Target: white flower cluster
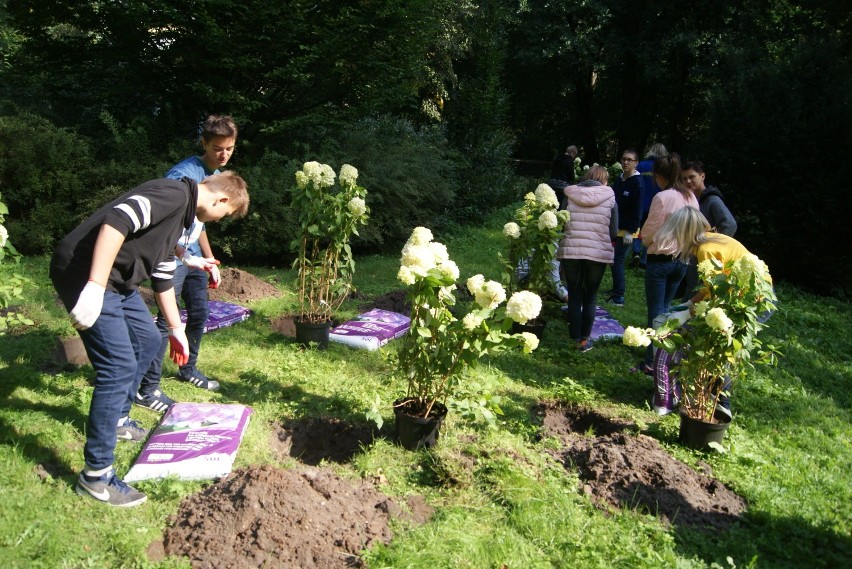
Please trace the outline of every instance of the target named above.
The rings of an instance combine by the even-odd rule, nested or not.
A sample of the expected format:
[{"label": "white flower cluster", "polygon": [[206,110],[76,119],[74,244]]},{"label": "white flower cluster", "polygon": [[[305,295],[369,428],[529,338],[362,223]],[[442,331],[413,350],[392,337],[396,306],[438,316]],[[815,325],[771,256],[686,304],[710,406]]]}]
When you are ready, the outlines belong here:
[{"label": "white flower cluster", "polygon": [[524,353],[530,353],[536,349],[539,345],[539,341],[538,337],[533,334],[529,332],[522,332],[521,335],[524,340],[524,345],[523,349]]},{"label": "white flower cluster", "polygon": [[768,280],[768,270],[766,264],[756,256],[749,253],[737,260],[733,265],[732,272],[737,281],[742,287],[751,282],[751,276]]},{"label": "white flower cluster", "polygon": [[358,176],[358,170],[354,167],[348,164],[344,164],[340,170],[339,181],[342,186],[348,188],[355,187]]},{"label": "white flower cluster", "polygon": [[471,312],[464,317],[462,321],[463,325],[466,330],[473,330],[477,328],[482,324],[483,320],[481,317]]},{"label": "white flower cluster", "polygon": [[310,181],[318,187],[331,187],[334,183],[336,175],[333,169],[328,164],[321,164],[315,161],[304,163],[302,170],[296,172],[296,182],[299,188],[305,188]]},{"label": "white flower cluster", "polygon": [[480,307],[492,310],[496,308],[506,299],[506,294],[505,290],[501,284],[492,280],[486,282],[482,274],[477,274],[467,280],[467,286],[470,293],[473,294],[476,302]]},{"label": "white flower cluster", "polygon": [[519,291],[512,295],[507,304],[506,311],[507,315],[519,324],[526,324],[527,321],[535,319],[540,313],[542,306],[541,298],[535,293],[528,291]]},{"label": "white flower cluster", "polygon": [[[353,197],[348,203],[348,208],[351,213],[356,217],[361,217],[366,211],[366,205],[364,199],[357,197]],[[343,179],[341,174],[341,181]]]},{"label": "white flower cluster", "polygon": [[699,274],[704,281],[708,280],[722,269],[722,264],[716,259],[711,258],[700,262],[697,268]]},{"label": "white flower cluster", "polygon": [[538,226],[539,230],[552,229],[556,228],[559,224],[557,216],[554,212],[550,210],[545,210],[540,216],[538,220]]},{"label": "white flower cluster", "polygon": [[647,347],[652,342],[649,334],[653,334],[653,330],[639,328],[631,326],[627,326],[623,335],[623,344],[633,347]]},{"label": "white flower cluster", "polygon": [[524,200],[527,202],[534,202],[536,201],[536,197],[534,193],[533,192],[529,192],[524,196]]},{"label": "white flower cluster", "polygon": [[8,232],[6,228],[2,225],[0,225],[0,248],[4,248],[8,240]]},{"label": "white flower cluster", "polygon": [[518,224],[514,222],[509,222],[504,225],[503,232],[504,235],[513,239],[518,239],[520,236],[520,228]]},{"label": "white flower cluster", "polygon": [[431,269],[437,269],[443,276],[454,280],[458,279],[460,273],[457,264],[450,259],[445,245],[441,243],[432,241],[433,236],[430,230],[424,227],[416,227],[402,250],[401,266],[397,276],[398,280],[406,285],[414,284],[417,277],[425,277]]},{"label": "white flower cluster", "polygon": [[548,184],[540,184],[535,191],[534,195],[537,202],[546,206],[556,209],[559,207],[559,202],[553,189]]},{"label": "white flower cluster", "polygon": [[733,323],[722,308],[717,307],[708,310],[704,318],[707,325],[713,329],[723,332],[729,331],[732,327]]}]

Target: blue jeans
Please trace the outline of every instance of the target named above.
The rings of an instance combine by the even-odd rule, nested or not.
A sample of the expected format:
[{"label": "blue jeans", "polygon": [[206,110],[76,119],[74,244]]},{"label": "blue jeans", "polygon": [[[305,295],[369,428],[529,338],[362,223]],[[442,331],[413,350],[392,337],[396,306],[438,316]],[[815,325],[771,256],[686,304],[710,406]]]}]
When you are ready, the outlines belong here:
[{"label": "blue jeans", "polygon": [[[209,315],[208,292],[208,273],[197,269],[188,269],[183,263],[178,263],[173,279],[176,298],[183,301],[187,311],[187,320],[185,330],[190,350],[189,359],[186,365],[180,367],[180,376],[187,377],[194,373],[206,321]],[[152,362],[142,379],[138,389],[139,393],[146,395],[153,393],[159,386],[162,374],[162,363],[169,345],[168,334],[168,325],[161,313],[157,318],[157,325],[161,339],[158,355]]]},{"label": "blue jeans", "polygon": [[[645,271],[645,288],[648,317],[647,322],[648,327],[653,326],[654,319],[660,314],[666,312],[675,295],[679,284],[686,272],[687,265],[679,261],[670,260],[658,261],[663,256],[649,255]],[[645,362],[648,366],[653,366],[653,351],[651,345],[646,349]]]},{"label": "blue jeans", "polygon": [[562,261],[563,268],[569,293],[568,305],[569,333],[571,339],[575,341],[589,337],[595,320],[597,293],[607,266],[605,263],[582,259],[567,259]]},{"label": "blue jeans", "polygon": [[613,284],[612,297],[624,297],[626,288],[625,277],[625,260],[629,251],[632,249],[632,245],[624,245],[622,237],[617,237],[615,242],[614,251],[614,259],[612,267],[612,278]]},{"label": "blue jeans", "polygon": [[[90,329],[78,331],[95,372],[94,386],[87,423],[84,457],[87,466],[93,469],[103,469],[113,464],[118,420],[128,415],[137,386],[144,372],[156,355],[161,339],[149,311],[138,291],[123,294],[107,291],[104,296],[103,308],[100,315]],[[64,304],[73,308],[76,301],[59,291]]]}]

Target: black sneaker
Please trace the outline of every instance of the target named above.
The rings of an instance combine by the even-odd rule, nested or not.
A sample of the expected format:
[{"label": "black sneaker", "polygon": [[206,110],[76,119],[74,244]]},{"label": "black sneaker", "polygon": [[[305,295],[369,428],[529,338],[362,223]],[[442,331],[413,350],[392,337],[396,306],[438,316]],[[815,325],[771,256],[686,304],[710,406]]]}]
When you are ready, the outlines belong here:
[{"label": "black sneaker", "polygon": [[577,342],[578,351],[582,353],[590,351],[593,347],[591,340],[587,339],[582,339]]},{"label": "black sneaker", "polygon": [[80,473],[76,486],[76,492],[80,495],[89,497],[112,506],[121,507],[133,507],[143,503],[148,499],[145,494],[128,485],[115,475],[114,469],[110,468],[108,472],[101,476],[95,477],[88,476],[84,472]]},{"label": "black sneaker", "polygon": [[148,408],[157,412],[162,413],[168,410],[175,402],[175,401],[158,389],[153,392],[153,393],[146,395],[139,393],[136,394],[134,402],[137,405]]},{"label": "black sneaker", "polygon": [[623,296],[610,296],[607,300],[607,302],[612,304],[618,307],[624,307],[625,302]]},{"label": "black sneaker", "polygon": [[197,370],[195,370],[188,376],[180,375],[178,379],[182,381],[188,382],[200,388],[211,391],[219,390],[220,385],[217,380],[212,380]]},{"label": "black sneaker", "polygon": [[135,421],[130,419],[127,419],[124,424],[117,427],[117,440],[122,441],[134,441],[136,442],[145,440],[149,431],[145,429]]}]

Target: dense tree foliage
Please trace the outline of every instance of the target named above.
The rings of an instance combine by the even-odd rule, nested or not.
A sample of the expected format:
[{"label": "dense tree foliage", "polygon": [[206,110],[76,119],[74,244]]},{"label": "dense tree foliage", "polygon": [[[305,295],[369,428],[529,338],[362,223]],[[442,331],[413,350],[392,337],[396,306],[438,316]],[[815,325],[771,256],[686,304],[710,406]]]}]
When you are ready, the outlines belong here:
[{"label": "dense tree foliage", "polygon": [[[840,226],[850,214],[842,168],[828,165],[850,153],[850,11],[829,0],[706,0],[689,4],[668,0],[538,0],[286,0],[0,0],[0,183],[12,212],[9,221],[16,243],[29,252],[43,252],[98,201],[161,171],[191,151],[199,121],[212,111],[234,115],[242,129],[232,166],[251,180],[254,206],[248,220],[221,228],[218,245],[235,257],[276,263],[289,254],[283,246],[294,228],[286,194],[296,166],[306,159],[358,165],[373,200],[373,220],[359,247],[396,246],[414,224],[469,220],[518,197],[510,170],[511,157],[540,165],[535,173],[546,178],[549,161],[569,143],[579,144],[586,161],[611,162],[624,146],[643,150],[654,141],[708,164],[708,182],[720,185],[740,222],[740,237],[781,276],[821,290],[844,289],[850,254],[822,251],[822,228]],[[34,222],[43,229],[37,238],[14,236]]]}]

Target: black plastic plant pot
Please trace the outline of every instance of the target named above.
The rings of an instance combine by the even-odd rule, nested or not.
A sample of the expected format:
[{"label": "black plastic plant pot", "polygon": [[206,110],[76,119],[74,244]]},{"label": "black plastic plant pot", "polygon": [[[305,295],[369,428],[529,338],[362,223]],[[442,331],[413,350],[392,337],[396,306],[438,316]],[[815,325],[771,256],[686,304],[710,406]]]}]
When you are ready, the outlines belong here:
[{"label": "black plastic plant pot", "polygon": [[687,447],[696,450],[706,451],[710,449],[710,443],[721,443],[730,425],[730,417],[723,413],[716,412],[714,416],[718,423],[710,423],[690,417],[682,413],[680,414],[681,421],[679,435],[679,441]]},{"label": "black plastic plant pot", "polygon": [[397,440],[402,447],[412,451],[421,448],[431,448],[436,444],[440,433],[440,428],[448,411],[445,405],[436,402],[433,406],[429,417],[418,416],[418,409],[422,413],[426,409],[419,409],[415,398],[405,398],[394,402],[395,425]]},{"label": "black plastic plant pot", "polygon": [[296,332],[296,341],[306,347],[312,342],[318,344],[318,349],[325,350],[328,346],[330,329],[332,325],[332,321],[327,321],[318,323],[304,322],[297,318],[294,321]]}]

